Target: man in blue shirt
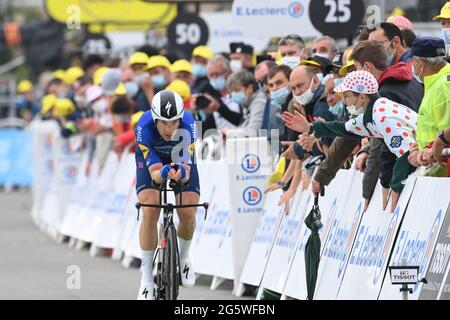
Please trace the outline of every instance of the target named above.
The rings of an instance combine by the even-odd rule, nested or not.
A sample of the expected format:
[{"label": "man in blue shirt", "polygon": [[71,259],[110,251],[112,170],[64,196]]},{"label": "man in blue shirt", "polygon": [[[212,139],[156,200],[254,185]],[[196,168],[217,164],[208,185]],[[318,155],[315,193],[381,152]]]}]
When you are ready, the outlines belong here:
[{"label": "man in blue shirt", "polygon": [[[136,151],[136,189],[138,197],[140,203],[151,204],[160,204],[159,186],[164,180],[171,179],[182,182],[185,186],[183,190],[183,204],[198,204],[200,192],[198,172],[194,162],[195,124],[193,116],[189,113],[185,113],[182,99],[176,92],[164,90],[156,94],[152,101],[151,109],[143,114],[136,127],[135,132],[138,147]],[[158,242],[157,224],[159,219],[160,209],[143,207],[143,218],[140,229],[140,244],[142,252],[142,276],[138,299],[143,300],[153,299],[153,278],[152,265],[154,253]],[[177,209],[180,221],[177,230],[180,252],[180,266],[182,274],[182,286],[191,287],[195,284],[195,275],[189,255],[189,249],[195,228],[195,208]],[[175,190],[176,198],[178,205],[180,190]],[[173,167],[176,163],[179,168],[176,172]]]}]

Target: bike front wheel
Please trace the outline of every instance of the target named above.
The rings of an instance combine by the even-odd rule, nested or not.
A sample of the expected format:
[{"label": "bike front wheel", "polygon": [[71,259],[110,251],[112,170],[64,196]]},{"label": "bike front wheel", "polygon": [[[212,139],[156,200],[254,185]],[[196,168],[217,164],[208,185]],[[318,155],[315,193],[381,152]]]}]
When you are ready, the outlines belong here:
[{"label": "bike front wheel", "polygon": [[176,231],[175,227],[172,225],[167,228],[166,239],[166,246],[164,250],[164,270],[163,274],[164,278],[164,288],[165,296],[166,300],[176,300],[178,296],[179,288],[178,255],[178,251]]}]

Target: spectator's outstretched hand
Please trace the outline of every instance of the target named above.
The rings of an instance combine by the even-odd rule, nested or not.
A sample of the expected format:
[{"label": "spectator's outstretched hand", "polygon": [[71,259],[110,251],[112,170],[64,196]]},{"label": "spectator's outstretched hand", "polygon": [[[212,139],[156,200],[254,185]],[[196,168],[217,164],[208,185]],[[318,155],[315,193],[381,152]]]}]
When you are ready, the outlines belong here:
[{"label": "spectator's outstretched hand", "polygon": [[307,120],[302,114],[295,110],[293,115],[287,111],[283,113],[283,122],[284,120],[286,126],[290,129],[301,133],[309,131],[310,125]]}]

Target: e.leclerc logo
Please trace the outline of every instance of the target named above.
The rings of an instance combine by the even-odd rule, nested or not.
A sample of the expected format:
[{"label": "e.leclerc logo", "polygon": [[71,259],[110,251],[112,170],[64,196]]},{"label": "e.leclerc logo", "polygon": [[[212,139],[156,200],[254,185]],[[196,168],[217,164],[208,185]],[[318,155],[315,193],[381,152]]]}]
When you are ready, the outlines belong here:
[{"label": "e.leclerc logo", "polygon": [[248,173],[252,173],[256,172],[259,168],[260,166],[260,162],[259,157],[253,154],[248,154],[244,156],[241,163],[241,166],[244,171]]},{"label": "e.leclerc logo", "polygon": [[262,194],[260,190],[256,187],[252,186],[247,188],[246,188],[243,193],[243,198],[244,202],[248,205],[253,206],[257,205],[261,200],[262,198]]},{"label": "e.leclerc logo", "polygon": [[298,18],[302,16],[305,11],[303,5],[299,2],[292,2],[286,7],[271,7],[267,6],[263,7],[253,7],[237,6],[234,13],[238,16],[286,16],[288,15],[294,18]]}]

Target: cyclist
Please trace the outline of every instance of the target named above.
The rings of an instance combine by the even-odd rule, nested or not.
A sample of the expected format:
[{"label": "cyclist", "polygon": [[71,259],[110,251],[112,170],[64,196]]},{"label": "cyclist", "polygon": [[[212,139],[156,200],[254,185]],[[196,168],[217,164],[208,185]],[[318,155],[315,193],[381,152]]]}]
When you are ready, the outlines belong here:
[{"label": "cyclist", "polygon": [[[135,131],[138,147],[135,154],[137,171],[136,176],[136,190],[139,202],[146,204],[160,204],[159,187],[163,180],[170,179],[181,181],[184,185],[182,198],[183,204],[198,204],[200,193],[199,180],[197,168],[194,162],[195,121],[190,113],[185,113],[182,98],[175,92],[168,90],[163,90],[156,94],[152,100],[151,109],[143,114],[136,127]],[[143,207],[139,238],[142,252],[141,281],[138,297],[139,300],[152,300],[154,286],[152,261],[158,241],[157,225],[161,209]],[[195,275],[189,254],[189,250],[195,227],[195,208],[176,209],[180,220],[177,231],[180,255],[180,266],[182,274],[182,287],[192,287],[195,283]],[[175,190],[177,204],[179,204],[179,189]],[[174,169],[174,164],[178,164],[178,171]]]}]

